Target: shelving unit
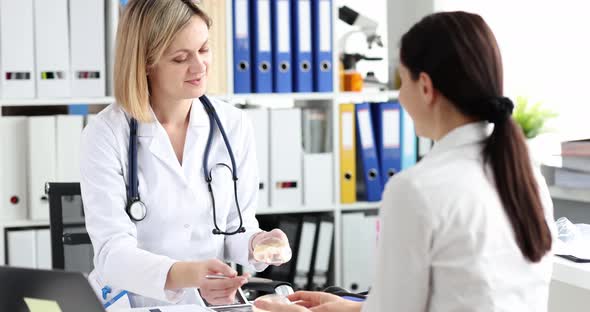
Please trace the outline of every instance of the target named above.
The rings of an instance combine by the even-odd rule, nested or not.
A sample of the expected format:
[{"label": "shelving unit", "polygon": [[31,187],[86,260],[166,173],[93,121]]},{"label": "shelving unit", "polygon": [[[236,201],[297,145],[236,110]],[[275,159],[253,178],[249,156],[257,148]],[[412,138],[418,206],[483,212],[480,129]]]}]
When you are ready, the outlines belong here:
[{"label": "shelving unit", "polygon": [[[370,203],[362,202],[351,204],[340,204],[339,166],[340,158],[338,146],[339,142],[339,127],[338,122],[339,105],[344,103],[373,102],[387,101],[398,97],[399,91],[389,90],[384,91],[372,90],[361,92],[338,92],[338,37],[333,35],[334,92],[320,93],[244,94],[233,94],[233,63],[232,16],[231,12],[232,0],[225,0],[225,5],[227,9],[225,25],[227,32],[226,46],[228,58],[226,63],[227,73],[226,72],[228,94],[213,94],[209,96],[221,99],[233,104],[241,103],[254,104],[258,102],[273,103],[297,103],[297,105],[309,103],[321,105],[331,111],[333,167],[333,199],[333,203],[325,207],[309,207],[281,208],[273,207],[257,211],[257,215],[323,213],[331,213],[334,219],[335,271],[335,281],[337,285],[341,284],[342,269],[341,260],[343,243],[341,239],[342,228],[341,219],[343,213],[359,211],[377,212],[381,203]],[[83,104],[109,104],[114,102],[111,69],[114,62],[114,42],[117,26],[119,0],[106,0],[107,20],[105,34],[106,40],[107,90],[108,96],[97,98],[32,99],[0,99],[0,107],[28,107],[74,105]],[[14,227],[41,226],[48,225],[48,221],[36,221],[24,220],[6,221],[0,220],[0,225]],[[414,5],[410,0],[386,2],[388,15],[397,15],[409,5]],[[384,25],[383,29],[395,27],[403,27],[415,18],[403,16],[396,19],[395,24]],[[339,0],[332,0],[332,11],[333,31],[338,20],[338,8],[341,4]],[[387,37],[389,42],[397,42],[394,38],[401,36],[401,31],[386,29],[390,33]],[[421,1],[421,9],[431,11],[431,1]],[[391,61],[397,58],[393,55],[388,58],[392,69]],[[2,113],[0,108],[0,118],[2,118]],[[412,12],[420,15],[422,13]]]}]

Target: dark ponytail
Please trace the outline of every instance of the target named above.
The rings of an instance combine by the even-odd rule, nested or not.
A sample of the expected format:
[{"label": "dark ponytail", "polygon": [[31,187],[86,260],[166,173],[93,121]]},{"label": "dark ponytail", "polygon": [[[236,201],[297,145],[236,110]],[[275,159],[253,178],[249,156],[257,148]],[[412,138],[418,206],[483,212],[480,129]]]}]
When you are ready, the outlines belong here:
[{"label": "dark ponytail", "polygon": [[486,23],[480,16],[464,12],[443,12],[429,15],[416,24],[402,37],[400,55],[401,61],[409,70],[413,79],[418,79],[420,73],[424,72],[429,75],[435,88],[455,105],[463,114],[494,123],[494,130],[485,143],[483,150],[484,163],[491,166],[498,192],[506,213],[514,231],[517,244],[525,257],[532,262],[538,262],[551,248],[551,234],[545,218],[536,180],[533,173],[531,162],[523,133],[511,117],[513,104],[511,100],[503,96],[503,78],[501,56],[494,36]]}]

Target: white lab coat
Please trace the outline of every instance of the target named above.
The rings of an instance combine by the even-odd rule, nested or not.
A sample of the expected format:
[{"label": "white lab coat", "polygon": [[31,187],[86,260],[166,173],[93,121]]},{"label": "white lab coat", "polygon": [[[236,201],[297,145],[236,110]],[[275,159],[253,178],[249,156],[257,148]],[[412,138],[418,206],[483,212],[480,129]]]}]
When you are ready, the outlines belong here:
[{"label": "white lab coat", "polygon": [[[119,105],[113,104],[104,109],[84,130],[81,147],[81,188],[87,227],[94,249],[94,270],[89,277],[97,292],[105,285],[112,287],[115,294],[121,289],[129,290],[132,306],[152,306],[170,303],[196,303],[194,290],[164,291],[168,271],[174,262],[215,258],[234,262],[261,270],[267,266],[249,260],[249,238],[259,230],[255,215],[259,182],[252,125],[244,112],[228,104],[211,99],[227,134],[235,156],[238,173],[238,197],[246,232],[230,236],[213,235],[212,206],[203,173],[202,162],[209,131],[209,119],[200,101],[195,99],[192,106],[181,166],[174,152],[168,136],[161,124],[156,120],[150,123],[138,123],[138,157],[139,193],[147,208],[147,216],[143,221],[133,222],[126,213],[128,170],[129,118]],[[234,202],[234,191],[230,171],[220,166],[213,170],[213,187],[216,203],[217,223],[222,230],[237,228],[239,221]],[[209,159],[209,168],[221,162],[231,165],[227,150],[216,127]]]},{"label": "white lab coat", "polygon": [[[363,311],[423,312],[499,311],[538,312],[547,311],[548,290],[552,272],[552,257],[549,253],[538,263],[532,264],[525,259],[516,243],[513,231],[502,205],[490,172],[484,172],[481,154],[482,142],[488,135],[490,130],[486,121],[466,125],[455,129],[435,144],[429,154],[414,167],[393,177],[387,185],[383,196],[381,212],[381,232],[379,237],[376,276],[369,297],[363,307]],[[553,208],[546,183],[536,168],[536,176],[547,222],[554,234]]]}]

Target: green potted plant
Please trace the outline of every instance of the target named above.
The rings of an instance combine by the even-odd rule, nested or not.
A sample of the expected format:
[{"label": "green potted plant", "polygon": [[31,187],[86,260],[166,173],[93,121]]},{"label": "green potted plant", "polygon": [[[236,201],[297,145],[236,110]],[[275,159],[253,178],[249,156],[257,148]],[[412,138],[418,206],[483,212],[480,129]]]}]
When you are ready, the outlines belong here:
[{"label": "green potted plant", "polygon": [[527,140],[527,144],[529,149],[529,153],[534,164],[539,165],[548,157],[552,154],[551,146],[552,146],[551,142],[545,142],[545,140],[538,138],[540,134],[548,131],[547,124],[549,120],[557,117],[558,113],[552,110],[545,108],[540,101],[530,104],[528,97],[518,96],[516,99],[515,107],[513,111],[513,118],[523,131],[523,133]]},{"label": "green potted plant", "polygon": [[515,107],[513,111],[513,117],[516,122],[522,129],[524,134],[527,139],[532,139],[534,138],[546,130],[546,124],[548,120],[559,116],[556,112],[542,107],[542,102],[537,102],[529,106],[529,101],[527,97],[518,96],[516,99]]}]

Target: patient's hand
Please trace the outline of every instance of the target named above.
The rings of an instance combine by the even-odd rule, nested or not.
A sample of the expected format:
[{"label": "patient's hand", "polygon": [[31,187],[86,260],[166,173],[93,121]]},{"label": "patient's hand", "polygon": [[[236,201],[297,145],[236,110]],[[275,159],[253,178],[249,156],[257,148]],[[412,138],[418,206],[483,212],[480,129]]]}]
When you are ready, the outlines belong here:
[{"label": "patient's hand", "polygon": [[294,304],[288,304],[277,302],[270,301],[262,299],[257,299],[254,303],[253,312],[279,312],[277,311],[284,312],[309,312],[310,310],[302,306]]},{"label": "patient's hand", "polygon": [[254,302],[256,307],[270,312],[286,311],[287,312],[301,312],[305,311],[324,312],[342,311],[349,312],[357,312],[361,310],[362,304],[358,302],[355,302],[343,299],[335,295],[322,292],[318,292],[300,291],[288,296],[289,301],[297,303],[294,305],[289,305],[270,302],[262,300]]}]

